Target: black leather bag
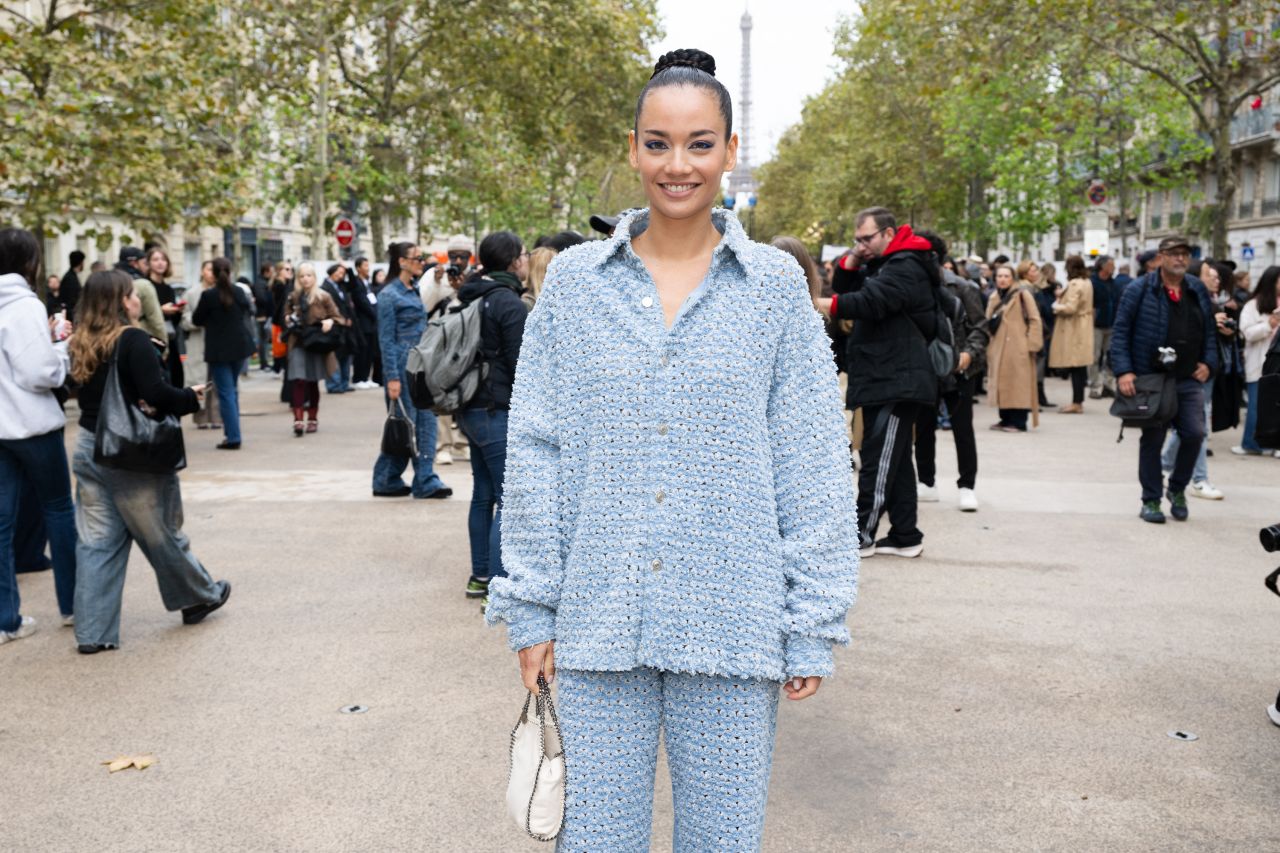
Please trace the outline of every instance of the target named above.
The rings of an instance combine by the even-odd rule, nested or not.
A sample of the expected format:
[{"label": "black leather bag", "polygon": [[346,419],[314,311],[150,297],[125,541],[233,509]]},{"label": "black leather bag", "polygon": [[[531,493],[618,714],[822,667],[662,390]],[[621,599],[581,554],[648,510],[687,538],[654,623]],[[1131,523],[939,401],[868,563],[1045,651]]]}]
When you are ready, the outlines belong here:
[{"label": "black leather bag", "polygon": [[1162,426],[1170,423],[1177,411],[1177,383],[1173,372],[1165,372],[1139,375],[1135,377],[1135,394],[1129,397],[1118,393],[1110,408],[1110,414],[1122,420],[1121,430],[1117,442],[1122,440],[1124,427],[1144,428]]},{"label": "black leather bag", "polygon": [[384,425],[381,447],[382,453],[392,457],[413,459],[417,454],[415,436],[415,424],[408,416],[403,403],[399,398],[389,403],[387,418]]},{"label": "black leather bag", "polygon": [[305,351],[320,354],[326,354],[334,352],[344,344],[344,335],[343,328],[335,323],[328,332],[323,331],[320,324],[302,326],[298,331],[299,342]]},{"label": "black leather bag", "polygon": [[113,354],[103,394],[95,432],[94,461],[106,467],[143,473],[162,474],[174,473],[186,467],[185,447],[179,419],[172,415],[155,418],[149,417],[136,405],[125,399],[119,377],[116,358]]}]

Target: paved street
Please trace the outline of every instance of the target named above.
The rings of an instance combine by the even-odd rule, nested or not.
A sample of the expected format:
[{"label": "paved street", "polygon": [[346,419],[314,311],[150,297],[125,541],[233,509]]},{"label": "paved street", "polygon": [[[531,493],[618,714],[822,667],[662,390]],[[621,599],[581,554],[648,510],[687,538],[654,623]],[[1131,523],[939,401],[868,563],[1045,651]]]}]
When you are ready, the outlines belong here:
[{"label": "paved street", "polygon": [[[1016,850],[1279,850],[1280,735],[1264,714],[1280,683],[1280,603],[1260,583],[1279,558],[1260,551],[1257,529],[1280,520],[1280,460],[1232,457],[1238,433],[1216,435],[1210,470],[1226,501],[1191,501],[1191,522],[1154,527],[1138,522],[1137,433],[1115,444],[1116,423],[1092,400],[1083,418],[1045,413],[1038,435],[991,434],[992,409],[979,406],[979,514],[957,512],[950,434],[940,433],[941,503],[921,506],[927,551],[918,561],[879,556],[864,563],[859,601],[851,617],[854,645],[837,654],[837,674],[812,701],[782,707],[765,841],[767,851]],[[0,849],[20,851],[400,851],[513,851],[551,848],[521,839],[503,806],[508,738],[523,696],[502,632],[485,628],[476,603],[466,600],[468,467],[440,469],[457,494],[448,502],[372,499],[369,481],[383,414],[377,391],[323,399],[318,434],[295,440],[274,379],[254,377],[243,390],[245,449],[233,454],[212,449],[221,434],[188,431],[189,468],[182,476],[188,534],[210,572],[235,584],[228,607],[195,628],[163,610],[149,567],[135,548],[125,595],[121,651],[89,657],[76,655],[71,629],[59,628],[50,575],[22,576],[24,610],[42,622],[36,635],[0,649],[5,712],[0,719]],[[654,850],[670,850],[670,788],[661,777]],[[146,752],[159,759],[151,768],[108,774],[102,760]],[[1049,397],[1067,401],[1067,384],[1051,380]],[[1169,738],[1175,728],[1198,734],[1194,743]],[[369,706],[361,716],[338,713],[352,702]]]}]

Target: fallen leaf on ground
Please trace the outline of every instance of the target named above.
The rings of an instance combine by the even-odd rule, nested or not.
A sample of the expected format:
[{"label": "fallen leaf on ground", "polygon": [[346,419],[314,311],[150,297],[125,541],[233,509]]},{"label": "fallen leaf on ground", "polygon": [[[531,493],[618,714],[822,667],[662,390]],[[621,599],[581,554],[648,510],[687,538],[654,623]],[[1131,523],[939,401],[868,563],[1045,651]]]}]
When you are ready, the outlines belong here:
[{"label": "fallen leaf on ground", "polygon": [[156,763],[157,759],[151,755],[141,755],[137,756],[118,756],[117,758],[101,762],[108,767],[109,773],[115,773],[133,766],[141,771]]}]

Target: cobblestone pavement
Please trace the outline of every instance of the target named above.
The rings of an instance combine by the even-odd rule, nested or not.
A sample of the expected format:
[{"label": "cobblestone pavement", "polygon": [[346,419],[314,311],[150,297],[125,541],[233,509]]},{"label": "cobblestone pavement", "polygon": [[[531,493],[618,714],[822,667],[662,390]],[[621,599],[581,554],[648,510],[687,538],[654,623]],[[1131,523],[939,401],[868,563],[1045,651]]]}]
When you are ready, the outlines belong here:
[{"label": "cobblestone pavement", "polygon": [[[1277,561],[1260,551],[1255,531],[1280,519],[1280,460],[1235,458],[1226,451],[1239,434],[1216,435],[1210,472],[1226,501],[1191,501],[1191,522],[1154,527],[1137,520],[1136,433],[1118,445],[1104,406],[1090,400],[1083,418],[1046,413],[1037,435],[986,432],[994,412],[978,407],[981,512],[965,515],[955,509],[954,454],[947,433],[940,434],[941,503],[921,506],[926,552],[918,561],[876,556],[863,565],[861,598],[851,618],[855,644],[837,655],[837,674],[814,699],[782,709],[766,833],[766,851],[1280,850],[1274,798],[1280,787],[1280,735],[1263,712],[1280,686],[1280,604],[1260,583]],[[187,532],[212,574],[235,582],[229,606],[200,626],[186,628],[162,607],[148,566],[135,550],[126,591],[121,651],[89,657],[76,655],[70,629],[59,628],[50,577],[23,575],[24,610],[41,620],[39,633],[0,649],[5,714],[0,717],[0,846],[7,850],[500,851],[550,849],[521,839],[503,809],[507,737],[522,701],[513,657],[461,592],[468,573],[466,521],[470,471],[458,463],[440,470],[457,495],[450,501],[374,500],[369,483],[383,412],[378,392],[323,399],[318,434],[295,440],[274,380],[255,376],[243,390],[245,446],[238,454],[215,451],[218,435],[190,430],[184,488]],[[156,755],[154,767],[109,775],[101,760],[142,752]],[[670,794],[659,793],[653,849],[670,849]],[[1066,399],[1066,383],[1050,381],[1050,397]],[[1194,743],[1171,739],[1170,730],[1195,732]],[[344,716],[338,708],[357,703],[368,713]]]}]

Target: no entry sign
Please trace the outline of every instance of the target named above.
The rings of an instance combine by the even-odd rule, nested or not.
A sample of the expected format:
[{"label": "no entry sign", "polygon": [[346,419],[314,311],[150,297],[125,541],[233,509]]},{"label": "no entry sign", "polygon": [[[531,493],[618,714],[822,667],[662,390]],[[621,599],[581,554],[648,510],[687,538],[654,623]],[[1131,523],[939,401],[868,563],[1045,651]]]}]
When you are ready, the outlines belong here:
[{"label": "no entry sign", "polygon": [[349,219],[344,217],[337,220],[334,227],[334,232],[335,238],[339,246],[343,248],[347,248],[351,246],[355,240],[357,232],[354,223]]}]

